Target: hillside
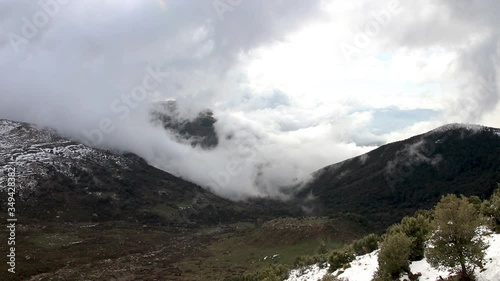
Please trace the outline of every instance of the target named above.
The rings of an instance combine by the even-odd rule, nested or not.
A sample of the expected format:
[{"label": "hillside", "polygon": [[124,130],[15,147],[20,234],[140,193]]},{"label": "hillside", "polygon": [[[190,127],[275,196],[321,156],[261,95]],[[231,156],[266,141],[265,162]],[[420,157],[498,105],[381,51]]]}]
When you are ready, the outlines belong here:
[{"label": "hillside", "polygon": [[[403,141],[386,145],[367,154],[324,168],[315,174],[316,178],[299,194],[298,199],[287,202],[256,198],[241,202],[233,202],[219,197],[194,184],[153,167],[137,156],[126,152],[94,149],[59,135],[53,130],[19,122],[0,120],[0,179],[2,208],[6,209],[7,197],[5,190],[8,168],[15,168],[17,185],[16,196],[18,248],[18,268],[24,268],[13,280],[105,280],[124,278],[144,278],[151,280],[222,280],[258,270],[277,263],[293,266],[299,256],[316,254],[338,248],[375,230],[383,229],[390,223],[419,208],[430,208],[442,194],[455,191],[469,195],[488,196],[496,185],[499,173],[499,130],[480,127],[449,126]],[[195,133],[184,134],[180,127],[173,128],[166,124],[165,129],[178,130],[178,137],[196,141],[192,145],[201,145],[205,139],[204,129],[195,129],[201,138],[192,138]],[[311,207],[316,214],[329,216],[306,218],[300,208],[307,210]],[[203,127],[209,128],[213,123],[200,121]],[[400,173],[407,166],[413,173]],[[0,279],[6,270],[5,263],[1,268]],[[0,250],[5,251],[6,243],[2,243]]]},{"label": "hillside", "polygon": [[[378,267],[378,263],[377,259],[379,250],[373,252],[362,256],[357,256],[355,260],[350,263],[350,267],[342,272],[338,270],[331,274],[349,281],[371,281]],[[486,252],[486,262],[484,270],[476,270],[477,281],[487,281],[500,280],[500,234],[490,234],[484,239],[489,246]],[[452,274],[446,270],[436,270],[430,266],[426,259],[422,259],[411,263],[410,267],[412,272],[421,274],[420,280],[440,280],[440,276],[445,278]],[[319,280],[328,273],[328,268],[321,268],[317,265],[313,265],[304,270],[291,270],[289,278],[285,281],[296,281]],[[400,281],[408,280],[408,277],[402,277]]]},{"label": "hillside", "polygon": [[382,146],[368,153],[321,169],[314,174],[314,178],[298,196],[308,208],[312,208],[316,214],[329,215],[343,215],[364,222],[379,231],[400,220],[403,216],[411,214],[418,209],[429,209],[439,200],[440,196],[449,193],[459,193],[468,196],[474,195],[484,198],[490,196],[500,178],[500,129],[468,125],[451,124],[405,140]]},{"label": "hillside", "polygon": [[[0,218],[6,221],[7,195],[6,190],[9,168],[15,168],[16,188],[15,196],[16,222],[16,275],[8,274],[6,262],[0,266],[0,280],[130,280],[137,278],[144,280],[207,280],[204,276],[222,279],[260,268],[276,261],[291,263],[297,255],[312,254],[326,241],[327,247],[336,247],[366,233],[365,229],[356,223],[338,219],[300,219],[301,209],[289,203],[266,199],[251,199],[245,202],[233,202],[219,197],[194,184],[151,166],[135,155],[117,151],[107,151],[91,148],[72,140],[62,137],[52,130],[25,123],[0,120],[0,206],[5,212],[0,213]],[[2,235],[0,251],[7,253],[7,244]],[[274,259],[263,259],[275,255]]]}]

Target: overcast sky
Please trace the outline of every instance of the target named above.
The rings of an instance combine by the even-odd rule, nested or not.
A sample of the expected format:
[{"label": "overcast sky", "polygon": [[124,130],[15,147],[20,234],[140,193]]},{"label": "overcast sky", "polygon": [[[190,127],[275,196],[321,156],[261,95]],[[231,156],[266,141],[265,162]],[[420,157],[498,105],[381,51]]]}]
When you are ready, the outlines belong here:
[{"label": "overcast sky", "polygon": [[[306,179],[310,173],[322,167],[366,152],[381,144],[405,138],[451,122],[470,123],[500,127],[500,108],[497,88],[499,59],[498,33],[500,2],[492,0],[350,1],[293,0],[90,0],[86,1],[66,0],[2,0],[0,6],[0,118],[24,121],[54,128],[65,135],[97,147],[137,153],[153,165],[192,181],[230,198],[240,198],[257,195],[280,195],[279,188]],[[150,103],[175,99],[183,116],[191,117],[204,108],[214,109],[220,145],[209,152],[177,141],[167,132],[150,123]]]}]

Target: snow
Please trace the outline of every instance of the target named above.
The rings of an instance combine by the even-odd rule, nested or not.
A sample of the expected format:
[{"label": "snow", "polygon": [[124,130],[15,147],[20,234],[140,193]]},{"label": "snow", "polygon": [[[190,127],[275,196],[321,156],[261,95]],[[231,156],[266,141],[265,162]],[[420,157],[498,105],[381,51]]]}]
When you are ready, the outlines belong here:
[{"label": "snow", "polygon": [[315,281],[319,280],[328,273],[328,265],[324,265],[324,268],[322,268],[318,265],[313,265],[304,269],[300,269],[292,270],[289,275],[289,278],[284,281]]},{"label": "snow", "polygon": [[[375,272],[378,267],[378,250],[371,253],[361,256],[356,257],[356,259],[349,264],[352,265],[337,277],[346,279],[350,281],[371,281]],[[340,273],[338,270],[333,275]]]},{"label": "snow", "polygon": [[19,195],[27,194],[26,191],[37,187],[38,180],[35,176],[47,176],[50,170],[54,170],[67,176],[72,179],[76,180],[76,177],[71,169],[73,165],[85,167],[85,163],[98,163],[102,165],[118,165],[127,169],[127,159],[121,156],[112,154],[109,152],[91,148],[84,145],[62,137],[58,135],[55,131],[24,123],[5,120],[0,120],[0,157],[3,161],[0,164],[0,192],[4,191],[6,186],[4,182],[8,179],[4,176],[4,171],[10,167],[16,167],[19,172],[18,178],[19,184]]},{"label": "snow", "polygon": [[489,247],[486,251],[485,260],[486,260],[485,271],[478,273],[477,276],[478,276],[477,281],[495,281],[500,280],[500,234],[494,234],[487,238],[487,242],[489,243]]},{"label": "snow", "polygon": [[[475,273],[477,277],[477,281],[496,281],[500,280],[500,234],[494,234],[486,236],[485,241],[490,245],[486,251],[485,256],[486,263],[484,267],[485,269],[482,273],[480,269],[476,269]],[[422,275],[419,280],[423,281],[427,280],[432,281],[439,280],[439,276],[446,277],[450,274],[448,271],[441,271],[434,269],[427,263],[426,259],[420,260],[422,261],[413,262],[410,266],[411,271],[414,273],[420,272]]]},{"label": "snow", "polygon": [[[342,270],[337,270],[332,274],[349,281],[371,281],[374,274],[378,267],[378,250],[371,253],[361,256],[356,257],[356,259],[350,263],[351,267],[342,272]],[[478,281],[500,281],[500,234],[486,235],[485,240],[489,245],[485,255],[485,263],[484,270],[476,269],[475,273]],[[444,278],[448,277],[450,273],[444,270],[439,270],[432,268],[426,259],[410,263],[410,268],[413,273],[421,273],[420,281],[437,281],[441,275]],[[290,277],[284,281],[305,281],[307,280],[316,281],[329,273],[327,268],[321,268],[317,265],[312,265],[303,270],[298,269],[290,271]],[[404,276],[400,280],[407,280]]]},{"label": "snow", "polygon": [[[447,277],[451,273],[445,270],[439,270],[432,268],[428,262],[424,258],[423,260],[414,262],[411,263],[410,268],[411,272],[415,274],[417,273],[421,273],[422,274],[420,278],[419,277],[419,281],[434,281],[439,278],[439,276]],[[405,278],[401,278],[401,280],[405,280]]]},{"label": "snow", "polygon": [[442,132],[446,132],[451,130],[462,129],[466,129],[472,131],[480,131],[486,128],[486,127],[480,125],[466,124],[456,123],[452,123],[454,124],[448,124],[437,128],[429,132],[429,133]]},{"label": "snow", "polygon": [[[475,132],[479,132],[483,130],[490,129],[492,129],[494,133],[498,136],[500,136],[500,130],[494,128],[490,128],[480,125],[464,124],[460,124],[456,123],[454,124],[450,124],[439,127],[427,133],[430,134],[440,132],[442,133],[445,132],[452,130],[460,129],[464,129]],[[436,143],[440,143],[442,141],[437,139]]]}]

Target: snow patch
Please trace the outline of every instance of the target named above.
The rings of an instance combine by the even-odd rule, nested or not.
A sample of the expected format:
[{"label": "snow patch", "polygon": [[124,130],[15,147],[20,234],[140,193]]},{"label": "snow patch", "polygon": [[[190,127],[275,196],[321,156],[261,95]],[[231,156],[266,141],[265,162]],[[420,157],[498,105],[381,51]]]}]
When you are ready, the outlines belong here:
[{"label": "snow patch", "polygon": [[480,125],[466,124],[456,123],[452,123],[454,124],[448,124],[437,128],[429,132],[430,133],[442,132],[446,132],[451,130],[462,129],[466,129],[471,131],[475,131],[477,132],[485,129],[486,127]]},{"label": "snow patch", "polygon": [[314,265],[301,269],[292,270],[289,275],[289,278],[284,281],[315,281],[319,280],[328,273],[328,266],[329,265],[325,264],[322,269],[319,265]]},{"label": "snow patch", "polygon": [[[350,267],[345,270],[339,269],[332,274],[350,281],[371,281],[375,272],[378,268],[378,254],[379,250],[362,256],[355,257],[357,258],[350,263]],[[475,273],[478,281],[500,281],[500,234],[491,234],[484,238],[489,246],[485,254],[485,263],[484,270],[476,269]],[[420,281],[437,281],[441,275],[444,279],[449,276],[450,272],[432,268],[426,259],[410,263],[410,268],[413,274],[421,273]],[[303,281],[308,280],[315,281],[324,277],[329,272],[327,267],[322,268],[316,264],[303,269],[291,270],[289,278],[284,281]],[[405,280],[404,276],[399,280]]]},{"label": "snow patch", "polygon": [[350,267],[343,272],[340,270],[335,271],[333,275],[338,275],[338,277],[346,279],[350,281],[371,281],[375,272],[378,268],[378,256],[379,250],[374,251],[374,252],[361,256],[356,257],[356,259],[350,263]]}]

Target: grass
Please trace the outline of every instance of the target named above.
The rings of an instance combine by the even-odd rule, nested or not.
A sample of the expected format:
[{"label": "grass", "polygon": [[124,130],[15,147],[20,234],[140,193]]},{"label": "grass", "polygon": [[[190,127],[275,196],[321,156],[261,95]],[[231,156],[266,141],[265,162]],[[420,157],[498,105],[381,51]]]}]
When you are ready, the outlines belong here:
[{"label": "grass", "polygon": [[[16,252],[18,273],[14,277],[10,275],[6,276],[6,264],[0,265],[0,280],[25,280],[35,276],[34,280],[107,280],[140,276],[149,280],[224,280],[230,277],[236,277],[248,272],[254,272],[273,264],[293,265],[295,258],[299,256],[317,254],[322,248],[335,249],[365,234],[358,227],[347,222],[321,218],[316,219],[281,219],[263,223],[259,228],[253,222],[243,222],[202,229],[189,229],[158,226],[145,227],[141,224],[133,224],[125,222],[68,224],[60,223],[52,223],[19,225],[17,231]],[[160,205],[157,212],[170,216],[174,209],[166,205]],[[6,252],[5,243],[0,248],[1,252]]]},{"label": "grass", "polygon": [[[100,261],[106,259],[112,259],[127,255],[155,249],[159,241],[168,241],[170,234],[165,232],[133,228],[113,228],[103,225],[90,228],[83,228],[78,225],[63,225],[54,223],[42,225],[21,225],[17,228],[16,243],[16,266],[18,273],[14,276],[10,275],[4,276],[7,270],[3,263],[0,267],[0,280],[24,280],[31,276],[55,271],[68,266],[72,267]],[[6,252],[2,244],[0,251]]]},{"label": "grass", "polygon": [[166,204],[159,204],[155,206],[150,210],[154,213],[166,219],[172,220],[181,219],[181,216],[178,209],[172,207]]},{"label": "grass", "polygon": [[47,250],[52,249],[57,249],[71,244],[82,240],[79,237],[73,233],[66,234],[54,233],[51,234],[44,234],[38,235],[31,237],[28,241],[32,243],[36,247],[42,248]]},{"label": "grass", "polygon": [[[222,280],[232,277],[237,277],[245,273],[255,272],[274,264],[279,264],[291,267],[298,256],[323,254],[323,251],[330,251],[341,247],[353,239],[362,236],[362,232],[356,233],[351,233],[352,227],[349,223],[341,221],[333,221],[327,218],[315,218],[293,219],[276,219],[265,223],[261,227],[257,228],[248,224],[235,224],[234,227],[246,227],[247,231],[243,233],[227,233],[217,236],[215,240],[203,250],[201,256],[191,260],[181,261],[177,265],[184,273],[185,280]],[[336,227],[344,227],[345,233],[336,231]]]}]

